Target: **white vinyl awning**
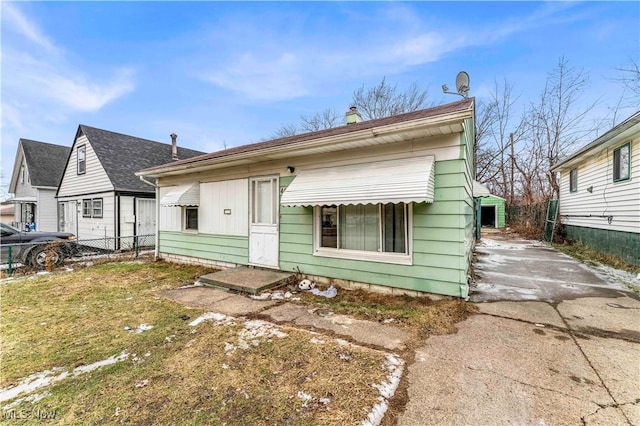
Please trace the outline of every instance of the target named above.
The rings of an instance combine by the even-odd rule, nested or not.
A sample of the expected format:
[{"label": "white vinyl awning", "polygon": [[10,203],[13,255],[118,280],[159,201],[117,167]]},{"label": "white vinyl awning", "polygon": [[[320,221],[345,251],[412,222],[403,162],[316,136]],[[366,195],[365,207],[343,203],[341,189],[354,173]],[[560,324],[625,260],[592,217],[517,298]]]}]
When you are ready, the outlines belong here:
[{"label": "white vinyl awning", "polygon": [[492,195],[491,194],[488,188],[484,185],[479,182],[474,180],[473,183],[473,197],[476,198],[488,197]]},{"label": "white vinyl awning", "polygon": [[33,197],[26,196],[22,197],[15,197],[6,201],[16,203],[36,203],[37,201],[36,197]]},{"label": "white vinyl awning", "polygon": [[390,160],[317,169],[299,172],[293,181],[287,188],[281,198],[281,205],[288,206],[354,205],[361,204],[425,202],[434,202],[434,156],[424,156],[420,157]]},{"label": "white vinyl awning", "polygon": [[199,183],[193,183],[177,186],[172,188],[161,198],[160,203],[163,206],[199,206],[200,198],[200,187]]}]

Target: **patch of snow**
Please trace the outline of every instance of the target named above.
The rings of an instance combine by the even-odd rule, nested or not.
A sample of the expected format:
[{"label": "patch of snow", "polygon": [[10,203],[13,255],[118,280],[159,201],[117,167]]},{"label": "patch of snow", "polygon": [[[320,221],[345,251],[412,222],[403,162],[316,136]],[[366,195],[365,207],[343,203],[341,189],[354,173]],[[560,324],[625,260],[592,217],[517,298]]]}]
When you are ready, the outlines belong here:
[{"label": "patch of snow", "polygon": [[25,393],[29,394],[40,388],[44,387],[73,375],[74,377],[94,370],[100,367],[116,363],[122,361],[129,356],[125,351],[120,354],[113,356],[101,361],[96,362],[92,364],[77,367],[71,373],[63,368],[55,367],[50,370],[33,374],[22,380],[18,385],[8,388],[0,390],[0,403],[12,399],[21,394]]},{"label": "patch of snow", "polygon": [[382,381],[381,383],[371,385],[380,391],[380,396],[377,403],[372,408],[366,419],[361,422],[361,426],[375,426],[379,425],[388,407],[388,401],[394,394],[399,384],[404,368],[404,361],[395,355],[393,354],[387,354],[385,359],[384,366],[389,372],[387,376],[387,381]]},{"label": "patch of snow", "polygon": [[328,398],[319,398],[318,402],[326,406],[327,405],[330,403],[330,399]]},{"label": "patch of snow", "polygon": [[288,291],[284,292],[277,290],[272,293],[270,292],[265,292],[258,295],[254,295],[248,296],[252,299],[257,300],[280,300],[289,299],[292,297],[292,293]]},{"label": "patch of snow", "polygon": [[146,324],[142,323],[144,324],[140,324],[134,331],[139,334],[140,333],[147,331],[152,329],[154,327],[151,325]]},{"label": "patch of snow", "polygon": [[38,402],[46,397],[51,395],[51,392],[45,390],[45,392],[34,394],[21,398],[19,398],[8,404],[2,407],[3,410],[8,410],[13,408],[17,406],[23,402],[37,403]]},{"label": "patch of snow", "polygon": [[313,397],[313,396],[302,391],[298,391],[297,395],[299,399],[301,399],[303,402],[302,407],[304,408],[308,407],[309,402],[312,401]]},{"label": "patch of snow", "polygon": [[179,287],[176,289],[184,289],[197,287],[201,287],[205,286],[199,281],[197,281],[192,284]]},{"label": "patch of snow", "polygon": [[317,337],[312,337],[310,340],[311,343],[316,344],[323,344],[326,342],[323,340],[315,338]]},{"label": "patch of snow", "polygon": [[330,286],[330,287],[323,291],[322,291],[317,288],[313,288],[309,291],[313,294],[317,296],[321,296],[327,298],[332,298],[336,296],[337,296],[337,290],[334,286]]},{"label": "patch of snow", "polygon": [[35,274],[37,275],[47,275],[51,273],[52,272],[46,271],[40,271]]},{"label": "patch of snow", "polygon": [[224,349],[225,353],[227,353],[232,352],[236,350],[236,346],[231,343],[227,342],[226,341]]},{"label": "patch of snow", "polygon": [[77,367],[73,371],[73,375],[76,376],[89,372],[101,367],[114,364],[126,360],[130,355],[124,351],[118,355],[114,355],[104,360],[95,362],[95,363]]},{"label": "patch of snow", "polygon": [[614,285],[616,285],[621,289],[629,289],[637,291],[640,291],[640,274],[636,275],[632,273],[605,265],[597,264],[588,268],[595,270],[597,275]]},{"label": "patch of snow", "polygon": [[197,318],[187,325],[194,327],[207,320],[214,320],[216,325],[235,325],[235,318],[227,315],[213,312],[208,312]]},{"label": "patch of snow", "polygon": [[223,363],[221,367],[223,368],[221,369],[230,369],[230,366],[224,363]]},{"label": "patch of snow", "polygon": [[257,300],[266,300],[270,298],[271,297],[271,293],[267,292],[265,292],[258,295],[252,295],[248,296],[252,299]]},{"label": "patch of snow", "polygon": [[136,381],[135,386],[137,388],[141,388],[146,386],[149,382],[149,380],[145,379],[146,380]]},{"label": "patch of snow", "polygon": [[336,339],[335,339],[338,344],[343,346],[347,346],[351,345],[351,343],[343,339],[338,339],[340,338]]}]

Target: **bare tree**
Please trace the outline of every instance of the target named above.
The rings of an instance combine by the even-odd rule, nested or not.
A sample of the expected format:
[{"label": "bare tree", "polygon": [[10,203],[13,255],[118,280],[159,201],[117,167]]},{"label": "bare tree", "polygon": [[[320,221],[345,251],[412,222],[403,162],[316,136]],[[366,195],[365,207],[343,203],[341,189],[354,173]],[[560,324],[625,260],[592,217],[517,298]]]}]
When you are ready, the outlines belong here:
[{"label": "bare tree", "polygon": [[415,81],[404,90],[399,90],[397,86],[388,84],[384,76],[380,83],[373,87],[367,88],[364,85],[354,92],[351,105],[357,107],[364,120],[387,117],[426,108],[431,105],[427,102],[428,94],[428,89],[420,89]]},{"label": "bare tree", "polygon": [[514,88],[505,78],[501,84],[496,80],[488,102],[479,103],[477,111],[478,120],[476,133],[477,141],[477,179],[481,182],[487,184],[492,193],[506,199],[510,205],[513,201],[515,191],[514,160],[511,152],[512,144],[511,135],[515,132],[519,135],[518,129],[522,126],[520,122],[515,122],[513,118],[513,109],[519,97],[512,94]]},{"label": "bare tree", "polygon": [[311,116],[301,116],[301,121],[300,130],[304,132],[311,132],[335,127],[343,123],[343,116],[337,113],[335,109],[331,108],[328,108]]},{"label": "bare tree", "polygon": [[635,105],[637,105],[640,94],[640,63],[636,60],[630,57],[630,63],[621,67],[616,69],[618,71],[621,73],[618,77],[614,78],[614,80],[623,83],[626,88],[630,93],[630,94],[635,100]]},{"label": "bare tree", "polygon": [[523,135],[527,141],[527,145],[536,147],[545,154],[545,162],[546,184],[541,189],[543,195],[556,198],[559,194],[559,185],[556,174],[549,170],[574,147],[576,143],[595,130],[585,125],[584,120],[587,115],[596,105],[598,101],[579,107],[578,103],[583,92],[588,85],[588,75],[583,71],[570,67],[566,59],[561,56],[556,67],[548,74],[544,88],[536,102],[531,104],[524,118],[525,131]]},{"label": "bare tree", "polygon": [[[419,88],[415,82],[402,91],[397,85],[390,85],[384,77],[377,85],[369,88],[361,87],[354,91],[352,101],[349,106],[356,106],[364,120],[380,118],[418,110],[434,105],[427,101],[428,90]],[[300,125],[284,125],[272,134],[273,138],[290,136],[301,133],[321,130],[338,126],[344,124],[344,116],[340,114],[333,108],[328,108],[310,116],[300,116]]]}]

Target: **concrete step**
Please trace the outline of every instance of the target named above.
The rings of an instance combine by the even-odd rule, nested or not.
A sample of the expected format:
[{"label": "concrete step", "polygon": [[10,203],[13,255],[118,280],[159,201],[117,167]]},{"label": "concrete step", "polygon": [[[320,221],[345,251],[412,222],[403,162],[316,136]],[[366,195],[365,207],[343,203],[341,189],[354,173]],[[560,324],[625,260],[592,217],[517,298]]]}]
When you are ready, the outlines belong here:
[{"label": "concrete step", "polygon": [[225,270],[205,275],[200,277],[200,282],[205,285],[234,291],[252,294],[256,294],[265,290],[285,285],[289,283],[293,283],[295,275],[287,272],[245,267],[236,267]]}]

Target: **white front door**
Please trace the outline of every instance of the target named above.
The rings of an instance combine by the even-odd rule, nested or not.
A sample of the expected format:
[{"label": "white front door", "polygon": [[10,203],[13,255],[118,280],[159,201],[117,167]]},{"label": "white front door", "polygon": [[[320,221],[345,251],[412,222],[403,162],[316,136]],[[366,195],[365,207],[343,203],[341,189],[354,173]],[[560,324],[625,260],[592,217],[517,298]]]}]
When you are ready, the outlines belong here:
[{"label": "white front door", "polygon": [[136,216],[136,235],[151,235],[155,234],[156,226],[156,199],[137,199]]},{"label": "white front door", "polygon": [[77,209],[78,209],[76,201],[72,199],[72,201],[63,202],[59,203],[59,226],[61,232],[66,232],[75,234],[76,238],[79,238],[78,234],[77,223]]},{"label": "white front door", "polygon": [[263,178],[253,178],[250,182],[250,215],[249,250],[249,262],[251,265],[279,268],[279,202],[278,177],[265,177]]}]

